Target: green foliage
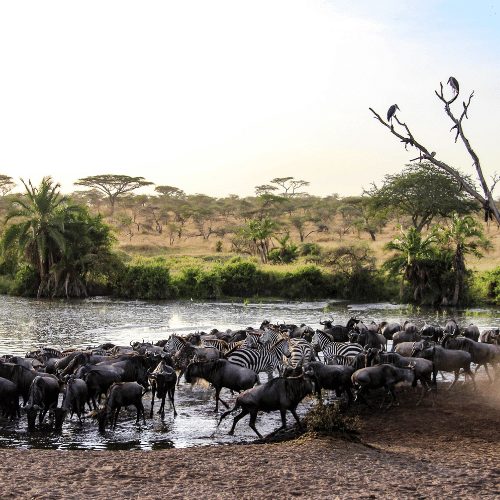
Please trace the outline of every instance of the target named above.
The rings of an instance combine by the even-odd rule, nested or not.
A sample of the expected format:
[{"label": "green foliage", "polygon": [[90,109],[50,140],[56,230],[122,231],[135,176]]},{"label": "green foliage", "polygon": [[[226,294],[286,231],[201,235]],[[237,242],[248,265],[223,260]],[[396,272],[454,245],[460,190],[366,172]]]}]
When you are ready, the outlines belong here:
[{"label": "green foliage", "polygon": [[10,291],[11,294],[27,297],[31,297],[36,296],[40,283],[40,277],[37,269],[29,265],[24,265],[16,274],[14,283]]},{"label": "green foliage", "polygon": [[[450,181],[450,176],[438,167],[428,163],[420,163],[416,164],[408,164],[401,173],[392,175],[385,175],[384,184],[379,190],[375,185],[368,193],[380,207],[393,210],[402,215],[410,216],[414,227],[420,232],[426,225],[428,226],[437,215],[448,219],[454,211],[460,215],[470,214],[480,209],[477,201],[463,191],[457,183]],[[469,185],[473,185],[472,180],[467,176],[462,176]]]},{"label": "green foliage", "polygon": [[269,261],[274,264],[288,264],[293,262],[297,260],[299,255],[298,246],[292,242],[289,242],[290,238],[290,234],[288,233],[283,237],[279,237],[275,234],[275,238],[280,244],[280,248],[274,248],[270,250],[269,255]]},{"label": "green foliage", "polygon": [[116,259],[111,259],[110,248],[116,240],[110,227],[102,221],[102,215],[92,216],[86,208],[72,204],[69,199],[58,192],[59,184],[54,184],[50,177],[44,177],[38,187],[23,182],[26,189],[26,197],[13,199],[12,207],[5,219],[6,223],[13,219],[17,220],[7,227],[2,237],[1,244],[4,261],[7,257],[28,263],[39,272],[39,287],[36,296],[78,296],[87,294],[86,281],[91,274],[105,275],[109,271],[105,268],[112,262],[116,265]]},{"label": "green foliage", "polygon": [[215,251],[218,252],[222,252],[222,250],[223,244],[221,240],[217,240],[215,246]]},{"label": "green foliage", "polygon": [[484,271],[478,275],[475,282],[477,286],[477,291],[484,300],[498,304],[500,304],[500,265],[492,270]]},{"label": "green foliage", "polygon": [[228,296],[250,297],[258,294],[262,294],[264,281],[263,276],[263,272],[258,269],[256,263],[245,261],[240,258],[236,258],[222,266],[219,270],[222,282],[222,291],[223,295]]},{"label": "green foliage", "polygon": [[311,265],[300,267],[294,271],[282,273],[279,280],[279,291],[278,296],[291,299],[298,298],[310,298],[325,297],[329,295],[330,290],[329,281],[326,276],[317,266]]},{"label": "green foliage", "polygon": [[133,265],[125,268],[116,285],[115,293],[121,297],[139,299],[150,299],[157,300],[170,298],[174,293],[172,287],[169,269],[161,265]]},{"label": "green foliage", "polygon": [[299,250],[299,255],[302,256],[319,256],[321,252],[321,246],[316,243],[304,243],[300,245]]},{"label": "green foliage", "polygon": [[359,433],[361,426],[357,416],[353,418],[343,415],[337,402],[332,405],[324,405],[321,394],[316,398],[316,402],[311,407],[306,417],[307,427],[308,432],[330,435],[337,435],[340,433],[353,435]]}]

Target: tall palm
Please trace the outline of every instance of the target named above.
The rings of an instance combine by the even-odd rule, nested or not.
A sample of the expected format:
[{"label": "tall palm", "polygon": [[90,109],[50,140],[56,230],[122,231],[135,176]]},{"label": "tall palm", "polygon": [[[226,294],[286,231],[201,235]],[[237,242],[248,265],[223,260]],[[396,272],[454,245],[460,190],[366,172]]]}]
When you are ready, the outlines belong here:
[{"label": "tall palm", "polygon": [[420,296],[423,300],[425,288],[428,280],[428,270],[426,264],[436,250],[433,245],[436,241],[436,237],[433,233],[425,238],[415,227],[411,227],[405,233],[400,226],[401,235],[396,237],[395,239],[384,246],[384,250],[391,250],[399,252],[387,260],[383,263],[383,267],[393,275],[402,275],[400,291],[401,296],[403,293],[405,280],[412,287],[415,301]]},{"label": "tall palm", "polygon": [[450,305],[454,306],[458,305],[460,292],[465,286],[466,275],[465,256],[471,254],[478,258],[484,257],[479,249],[489,250],[492,246],[490,241],[486,238],[482,227],[479,222],[470,215],[460,217],[457,213],[453,213],[451,217],[449,226],[439,226],[435,229],[434,234],[444,249],[453,251],[453,268],[455,276],[455,284],[454,293]]},{"label": "tall palm", "polygon": [[5,224],[12,219],[20,219],[20,221],[10,224],[5,231],[1,244],[3,252],[14,249],[24,256],[28,262],[38,270],[40,277],[40,285],[38,291],[38,298],[47,285],[52,267],[61,261],[68,247],[68,225],[73,213],[79,212],[83,208],[69,204],[69,199],[59,193],[60,183],[54,184],[50,176],[45,176],[38,187],[33,186],[30,180],[27,184],[21,179],[26,189],[25,198],[17,198],[12,201],[12,209],[4,219]]}]

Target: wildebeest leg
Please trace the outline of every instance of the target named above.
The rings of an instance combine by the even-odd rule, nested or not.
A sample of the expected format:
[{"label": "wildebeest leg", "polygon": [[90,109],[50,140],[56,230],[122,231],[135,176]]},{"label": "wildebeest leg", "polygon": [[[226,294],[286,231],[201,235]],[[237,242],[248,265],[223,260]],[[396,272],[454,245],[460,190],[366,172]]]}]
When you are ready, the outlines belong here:
[{"label": "wildebeest leg", "polygon": [[165,411],[164,412],[165,403],[166,393],[162,395],[160,407],[157,414],[159,414],[161,419],[163,420]]},{"label": "wildebeest leg", "polygon": [[169,398],[171,402],[174,412],[174,418],[177,414],[175,407],[174,400],[175,390],[175,386],[170,390],[168,392]]},{"label": "wildebeest leg", "polygon": [[114,422],[112,418],[112,428],[115,429],[119,412],[121,408],[121,406],[118,406],[115,411],[114,416]]},{"label": "wildebeest leg", "polygon": [[[257,415],[257,411],[255,411],[251,413],[249,425],[254,431],[258,436],[261,439],[263,439],[263,437],[256,428],[255,424],[256,422]],[[239,416],[234,419],[241,417],[242,414],[239,415]]]},{"label": "wildebeest leg", "polygon": [[470,366],[468,370],[468,371],[464,369],[464,372],[468,374],[471,378],[473,382],[474,390],[476,390],[475,377],[475,376],[470,369]]},{"label": "wildebeest leg", "polygon": [[229,408],[229,405],[224,401],[220,398],[220,395],[221,387],[217,386],[216,388],[216,392],[215,396],[216,400],[216,405],[215,412],[218,412],[218,402],[221,401],[226,408]]},{"label": "wildebeest leg", "polygon": [[373,410],[374,409],[370,402],[368,400],[363,393],[363,388],[362,388],[357,391],[357,392],[354,399],[355,401],[360,400],[368,406],[369,408]]},{"label": "wildebeest leg", "polygon": [[[235,427],[238,421],[249,413],[251,412],[245,408],[243,408],[241,413],[234,418],[232,427],[228,433],[229,435],[233,435]],[[254,429],[257,434],[261,437],[257,430],[255,429]],[[255,412],[255,419],[257,414]]]},{"label": "wildebeest leg", "polygon": [[290,410],[292,414],[296,420],[298,424],[300,430],[303,431],[303,428],[299,418],[296,412],[296,408],[290,408]]},{"label": "wildebeest leg", "polygon": [[[152,384],[151,387],[151,392],[152,394],[151,399],[150,418],[154,417],[153,416],[154,400],[154,399],[156,391],[155,385]],[[160,407],[160,412],[161,410],[161,405]]]},{"label": "wildebeest leg", "polygon": [[455,370],[454,375],[455,373],[455,378],[453,382],[447,390],[449,391],[456,383],[459,377],[460,369],[459,370]]},{"label": "wildebeest leg", "polygon": [[138,401],[140,402],[136,405],[137,413],[136,424],[140,423],[139,422],[141,413],[142,413],[143,421],[144,424],[146,424],[145,418],[145,414],[144,407],[141,401]]},{"label": "wildebeest leg", "polygon": [[[490,375],[487,363],[484,363],[484,368],[485,366],[486,373],[490,381],[491,384],[493,382],[493,380]],[[474,373],[477,373],[477,368],[478,370],[479,364],[476,368],[476,372]]]}]

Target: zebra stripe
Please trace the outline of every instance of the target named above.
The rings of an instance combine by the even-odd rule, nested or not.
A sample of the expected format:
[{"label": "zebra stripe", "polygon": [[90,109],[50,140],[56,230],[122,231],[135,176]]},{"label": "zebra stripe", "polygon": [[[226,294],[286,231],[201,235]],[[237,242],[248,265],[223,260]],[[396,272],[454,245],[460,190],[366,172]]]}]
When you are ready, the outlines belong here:
[{"label": "zebra stripe", "polygon": [[319,346],[323,352],[324,358],[332,360],[336,356],[355,356],[364,351],[363,347],[359,344],[353,343],[349,343],[335,342],[331,340],[331,337],[320,330],[317,330],[313,337],[313,345],[319,345]]},{"label": "zebra stripe", "polygon": [[231,362],[237,365],[248,368],[258,373],[263,371],[267,373],[269,381],[273,378],[273,372],[278,366],[283,355],[290,356],[290,352],[287,339],[281,339],[270,347],[270,348],[259,350],[245,348],[236,350],[229,355],[227,359]]},{"label": "zebra stripe", "polygon": [[299,338],[290,339],[290,357],[287,363],[290,366],[294,368],[301,364],[301,366],[309,362],[314,358],[314,354],[312,346],[305,339]]}]

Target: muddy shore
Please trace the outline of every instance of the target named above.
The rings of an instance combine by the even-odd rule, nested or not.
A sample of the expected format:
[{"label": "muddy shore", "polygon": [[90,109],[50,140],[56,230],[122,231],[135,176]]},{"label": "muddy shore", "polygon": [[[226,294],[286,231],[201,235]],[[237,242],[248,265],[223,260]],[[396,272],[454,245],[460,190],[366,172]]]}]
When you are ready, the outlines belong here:
[{"label": "muddy shore", "polygon": [[[400,404],[387,411],[371,411],[358,403],[348,411],[350,415],[359,415],[361,429],[357,440],[315,438],[305,435],[289,442],[149,451],[66,451],[44,450],[0,450],[0,486],[3,498],[30,499],[182,499],[186,498],[241,499],[311,498],[340,499],[365,498],[396,499],[468,499],[500,497],[500,395],[497,382],[491,384],[483,376],[478,378],[478,390],[474,392],[469,385],[460,385],[447,393],[444,383],[439,386],[438,405],[432,409],[432,398],[426,399],[421,407],[415,407],[420,395],[407,388],[400,398]],[[239,425],[248,425],[245,418]]]}]

